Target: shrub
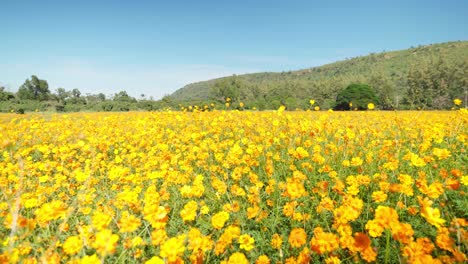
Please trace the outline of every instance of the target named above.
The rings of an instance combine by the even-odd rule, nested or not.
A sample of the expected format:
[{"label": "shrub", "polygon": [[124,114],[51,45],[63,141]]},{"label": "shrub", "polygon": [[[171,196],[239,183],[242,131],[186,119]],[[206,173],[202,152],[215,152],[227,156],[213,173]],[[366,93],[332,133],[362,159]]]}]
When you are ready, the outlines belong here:
[{"label": "shrub", "polygon": [[351,84],[345,89],[338,93],[334,110],[349,110],[357,108],[359,110],[366,110],[368,103],[378,104],[379,100],[375,92],[369,85],[363,84]]}]

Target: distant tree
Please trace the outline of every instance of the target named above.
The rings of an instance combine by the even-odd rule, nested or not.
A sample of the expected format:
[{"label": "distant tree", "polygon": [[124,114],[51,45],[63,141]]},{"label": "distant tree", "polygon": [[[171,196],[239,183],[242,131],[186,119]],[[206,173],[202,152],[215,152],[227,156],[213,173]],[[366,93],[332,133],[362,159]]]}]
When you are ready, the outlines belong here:
[{"label": "distant tree", "polygon": [[98,95],[97,93],[97,98],[101,101],[105,101],[106,99],[106,98],[105,94],[101,93],[99,93]]},{"label": "distant tree", "polygon": [[121,91],[113,96],[113,101],[124,102],[136,102],[136,99],[128,95],[129,94],[125,91]]},{"label": "distant tree", "polygon": [[49,99],[50,95],[51,95],[49,89],[47,81],[39,79],[36,75],[31,75],[31,80],[27,79],[23,85],[21,85],[17,93],[17,96],[21,99],[40,100],[40,101]]},{"label": "distant tree", "polygon": [[79,89],[75,88],[73,90],[69,92],[71,95],[69,99],[67,99],[67,102],[71,104],[79,105],[83,105],[87,103],[86,98],[82,97],[81,98],[81,93]]},{"label": "distant tree", "polygon": [[71,91],[71,95],[75,98],[79,98],[81,95],[81,91],[80,93],[79,89],[76,88]]},{"label": "distant tree", "polygon": [[7,101],[15,98],[13,93],[6,91],[5,87],[1,86],[0,87],[0,101]]},{"label": "distant tree", "polygon": [[65,103],[65,100],[70,96],[70,92],[67,91],[63,88],[58,88],[56,91],[56,97],[59,102],[64,103]]},{"label": "distant tree", "polygon": [[369,82],[370,86],[374,88],[379,98],[380,103],[382,108],[387,110],[396,108],[395,107],[394,99],[395,97],[395,88],[392,84],[390,80],[381,72],[378,72],[370,78]]},{"label": "distant tree", "polygon": [[359,110],[363,110],[367,108],[368,103],[372,103],[376,104],[379,103],[378,97],[373,89],[369,85],[365,84],[352,84],[342,91],[338,93],[336,101],[335,110],[348,110],[357,108]]},{"label": "distant tree", "polygon": [[239,80],[237,76],[234,75],[234,76],[226,78],[223,78],[217,81],[216,82],[212,88],[210,92],[211,96],[211,98],[220,102],[225,102],[227,98],[230,98],[232,102],[236,101],[240,94],[240,90],[242,86],[243,88],[243,83]]},{"label": "distant tree", "polygon": [[413,65],[410,69],[407,76],[407,86],[408,86],[406,99],[412,108],[428,108],[443,109],[451,107],[451,98],[454,93],[460,93],[460,77],[464,76],[460,67],[450,67],[442,56],[440,56],[436,59],[432,58],[429,62],[424,62],[417,65]]}]

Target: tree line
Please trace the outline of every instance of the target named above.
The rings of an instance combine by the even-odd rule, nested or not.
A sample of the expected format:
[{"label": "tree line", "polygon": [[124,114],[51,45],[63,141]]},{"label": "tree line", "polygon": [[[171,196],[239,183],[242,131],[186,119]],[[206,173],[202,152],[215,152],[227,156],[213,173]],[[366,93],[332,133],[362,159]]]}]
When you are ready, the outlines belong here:
[{"label": "tree line", "polygon": [[147,97],[143,94],[137,99],[131,96],[124,90],[109,96],[102,93],[83,95],[78,88],[67,90],[64,88],[58,88],[55,92],[51,92],[47,81],[39,78],[35,75],[33,75],[23,83],[18,89],[16,93],[7,91],[6,87],[0,86],[0,112],[13,112],[20,113],[36,111],[76,112],[81,111],[132,111],[140,110],[151,111],[170,107],[166,99],[157,101]]}]

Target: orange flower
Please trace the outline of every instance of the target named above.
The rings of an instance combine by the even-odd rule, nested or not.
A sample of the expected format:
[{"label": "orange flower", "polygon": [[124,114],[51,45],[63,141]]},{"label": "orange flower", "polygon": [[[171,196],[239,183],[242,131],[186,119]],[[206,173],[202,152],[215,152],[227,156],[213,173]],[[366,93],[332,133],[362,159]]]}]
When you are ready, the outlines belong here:
[{"label": "orange flower", "polygon": [[315,252],[319,254],[323,254],[329,252],[330,252],[339,248],[339,240],[338,236],[332,233],[326,232],[325,233],[321,227],[318,227],[314,229],[314,235],[310,242],[311,249]]},{"label": "orange flower", "polygon": [[362,233],[356,233],[354,237],[355,242],[354,246],[359,250],[363,250],[369,247],[371,243],[371,241],[369,237],[366,234]]},{"label": "orange flower", "polygon": [[382,191],[376,191],[372,193],[372,198],[375,202],[379,203],[384,202],[387,198],[387,194]]},{"label": "orange flower", "polygon": [[413,240],[414,231],[411,225],[407,223],[399,223],[392,225],[391,230],[394,239],[404,244],[407,244]]},{"label": "orange flower", "polygon": [[274,249],[280,249],[283,241],[282,238],[279,234],[274,234],[271,241],[271,244]]},{"label": "orange flower", "polygon": [[270,258],[269,260],[268,256],[264,255],[260,255],[262,256],[259,256],[255,263],[256,264],[270,264]]},{"label": "orange flower", "polygon": [[304,229],[302,228],[296,228],[292,229],[289,236],[288,241],[291,246],[295,248],[298,248],[305,244],[307,239],[307,235]]},{"label": "orange flower", "polygon": [[436,242],[437,246],[445,250],[453,252],[454,251],[454,247],[453,246],[455,243],[453,239],[450,236],[449,232],[447,228],[440,228],[437,235]]}]

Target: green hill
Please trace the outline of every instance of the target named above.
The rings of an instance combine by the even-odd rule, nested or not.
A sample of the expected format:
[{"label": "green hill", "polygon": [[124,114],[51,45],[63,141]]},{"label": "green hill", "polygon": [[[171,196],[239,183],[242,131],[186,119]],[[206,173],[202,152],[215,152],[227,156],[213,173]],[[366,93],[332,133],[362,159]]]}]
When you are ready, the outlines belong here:
[{"label": "green hill", "polygon": [[166,99],[178,104],[192,104],[214,102],[223,102],[228,97],[232,98],[234,104],[241,101],[248,107],[255,107],[260,109],[275,108],[282,104],[290,108],[307,108],[309,99],[314,99],[322,108],[329,108],[333,107],[337,93],[351,83],[366,83],[375,89],[380,98],[380,108],[410,108],[414,107],[439,108],[450,108],[453,98],[464,98],[464,90],[468,85],[468,41],[457,41],[409,48],[405,50],[376,53],[349,59],[317,67],[280,73],[268,72],[232,76],[189,84],[170,95]]}]

